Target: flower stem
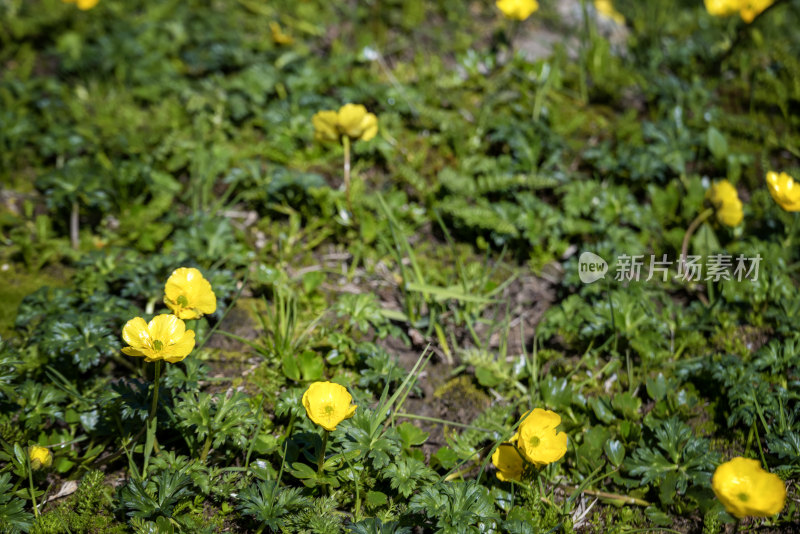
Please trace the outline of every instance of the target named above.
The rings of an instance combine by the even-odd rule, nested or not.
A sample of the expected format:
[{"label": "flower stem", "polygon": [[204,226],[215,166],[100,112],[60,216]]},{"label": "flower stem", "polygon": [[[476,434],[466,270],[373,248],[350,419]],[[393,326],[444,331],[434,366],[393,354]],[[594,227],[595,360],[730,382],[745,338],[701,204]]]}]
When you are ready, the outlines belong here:
[{"label": "flower stem", "polygon": [[462,478],[466,475],[476,467],[475,463],[470,463],[468,466],[455,472],[451,473],[444,477],[444,480],[450,482],[448,481],[456,480]]},{"label": "flower stem", "polygon": [[641,506],[650,506],[651,503],[641,499],[627,495],[611,493],[600,491],[583,489],[582,493],[605,499],[619,501],[625,504],[633,504]]},{"label": "flower stem", "polygon": [[614,333],[614,354],[616,354],[618,349],[618,342],[619,334],[616,326],[615,319],[615,311],[611,295],[611,288],[609,280],[605,277],[606,292],[608,303],[612,329]]},{"label": "flower stem", "polygon": [[322,438],[322,442],[319,455],[318,456],[318,475],[322,476],[324,465],[325,453],[328,441],[329,431],[325,430],[324,429]]},{"label": "flower stem", "polygon": [[294,413],[291,413],[289,422],[283,435],[281,439],[284,442],[290,437],[294,426],[296,417]]},{"label": "flower stem", "polygon": [[350,183],[351,179],[351,167],[350,140],[348,135],[341,136],[344,150],[344,164],[343,168],[344,174],[344,182],[346,193],[346,198],[348,210],[352,217],[353,213],[351,195],[351,187]]},{"label": "flower stem", "polygon": [[206,438],[202,452],[200,458],[201,462],[206,460],[207,457],[209,453],[212,441],[212,438],[210,432],[209,434]]},{"label": "flower stem", "polygon": [[80,241],[79,240],[79,205],[77,200],[73,200],[71,208],[70,221],[70,239],[72,248],[76,250],[79,248]]},{"label": "flower stem", "polygon": [[581,0],[581,6],[583,26],[581,34],[580,66],[579,75],[579,83],[581,99],[583,104],[588,103],[588,80],[589,76],[588,71],[589,51],[593,37],[591,33],[591,25],[589,21],[586,0]]},{"label": "flower stem", "polygon": [[789,248],[793,241],[796,231],[798,217],[800,217],[797,211],[793,215],[793,219],[788,231],[787,236],[783,243],[783,248]]},{"label": "flower stem", "polygon": [[151,407],[146,426],[147,432],[144,453],[144,459],[142,472],[142,476],[146,475],[149,459],[156,445],[157,411],[161,370],[162,362],[159,360],[155,362],[154,377],[154,381],[153,385],[154,389]]},{"label": "flower stem", "polygon": [[32,469],[30,461],[29,454],[27,455],[26,460],[29,481],[30,489],[30,493],[35,516],[37,519],[39,516],[38,508],[35,497],[35,491],[33,481]]},{"label": "flower stem", "polygon": [[161,365],[162,362],[159,360],[155,362],[154,377],[154,388],[152,402],[151,407],[148,418],[148,422],[149,422],[156,418],[157,404],[158,404],[159,388]]},{"label": "flower stem", "polygon": [[690,224],[684,236],[681,249],[680,261],[684,262],[688,252],[689,241],[694,233],[701,224],[712,215],[714,211],[713,208],[708,208],[699,214]]}]

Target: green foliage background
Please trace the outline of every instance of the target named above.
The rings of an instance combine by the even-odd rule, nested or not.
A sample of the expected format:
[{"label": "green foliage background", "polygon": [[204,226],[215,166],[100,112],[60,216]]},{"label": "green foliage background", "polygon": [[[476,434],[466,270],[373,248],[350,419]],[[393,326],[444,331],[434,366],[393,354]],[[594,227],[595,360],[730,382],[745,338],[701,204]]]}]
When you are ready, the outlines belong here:
[{"label": "green foliage background", "polygon": [[[712,494],[709,480],[717,464],[738,455],[756,458],[786,481],[789,497],[781,515],[740,524],[779,532],[796,524],[800,446],[797,214],[783,212],[771,199],[763,180],[768,169],[800,174],[800,2],[783,0],[747,26],[736,17],[711,18],[699,0],[615,1],[627,21],[623,30],[576,1],[571,16],[551,1],[518,26],[504,20],[491,2],[398,0],[356,2],[223,0],[103,0],[89,12],[55,0],[0,0],[0,277],[0,478],[0,532],[410,532],[412,525],[443,532],[626,531],[643,527],[720,533],[732,520]],[[190,324],[208,344],[166,372],[159,408],[161,450],[143,476],[135,476],[143,444],[132,439],[148,415],[152,369],[119,353],[124,321],[162,311],[163,282],[179,266],[197,266],[211,282],[220,304],[216,314]],[[586,286],[578,279],[578,256],[585,249],[610,260],[624,254],[678,258],[687,227],[703,209],[708,183],[725,177],[735,185],[744,204],[744,223],[732,230],[708,219],[689,242],[691,253],[762,256],[758,282],[615,281],[613,260],[606,281]],[[565,459],[542,470],[538,482],[511,486],[496,479],[488,457],[525,410],[534,406],[557,411],[571,442]],[[352,207],[341,186],[343,148],[314,142],[311,116],[348,102],[364,104],[381,122],[376,140],[354,143]],[[347,385],[360,409],[333,434],[324,474],[315,472],[320,437],[299,402],[309,382],[328,379]],[[73,495],[46,505],[34,519],[23,448],[33,443],[50,446],[56,456],[52,471],[32,478],[38,504],[68,481],[80,481]],[[430,342],[434,358],[415,385],[408,372]],[[516,309],[512,297],[534,281],[539,289]],[[554,43],[543,56],[531,57],[531,40]],[[269,27],[276,23],[293,41],[280,44]],[[440,412],[413,413],[424,403],[443,407]],[[544,313],[531,323],[524,318],[539,305]]]}]

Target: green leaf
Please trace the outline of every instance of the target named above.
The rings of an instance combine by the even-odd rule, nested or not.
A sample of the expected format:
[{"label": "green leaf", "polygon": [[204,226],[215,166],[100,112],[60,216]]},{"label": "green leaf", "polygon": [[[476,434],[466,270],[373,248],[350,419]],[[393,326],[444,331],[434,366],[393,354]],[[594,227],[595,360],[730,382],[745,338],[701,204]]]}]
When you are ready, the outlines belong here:
[{"label": "green leaf", "polygon": [[296,462],[291,465],[291,472],[297,479],[305,479],[316,478],[316,472],[308,465],[300,462]]},{"label": "green leaf", "polygon": [[302,278],[303,289],[305,293],[312,293],[324,282],[325,278],[325,274],[321,271],[312,271],[304,274]]},{"label": "green leaf", "polygon": [[679,479],[679,474],[676,472],[667,472],[659,486],[659,499],[663,505],[669,505],[673,503],[677,492],[677,486]]},{"label": "green leaf", "polygon": [[707,223],[702,224],[696,233],[691,239],[692,249],[695,253],[705,257],[717,253],[722,249],[718,238],[711,225]]},{"label": "green leaf", "polygon": [[283,357],[282,362],[282,369],[285,376],[290,379],[296,381],[300,381],[300,370],[295,355],[290,353],[286,353]]},{"label": "green leaf", "polygon": [[384,492],[369,490],[366,495],[365,501],[368,506],[374,507],[383,506],[388,502],[388,497]]},{"label": "green leaf", "polygon": [[663,374],[659,373],[655,378],[648,378],[646,382],[646,389],[650,397],[657,402],[663,399],[666,396],[668,384]]},{"label": "green leaf", "polygon": [[455,451],[448,447],[441,447],[437,452],[432,455],[431,459],[433,464],[434,462],[444,469],[449,470],[457,464],[459,460],[459,456]]},{"label": "green leaf", "polygon": [[159,516],[156,521],[157,530],[159,534],[174,534],[174,527],[168,518],[161,516]]},{"label": "green leaf", "polygon": [[403,457],[385,467],[382,472],[382,476],[390,481],[391,487],[399,492],[403,497],[408,498],[417,487],[426,482],[433,482],[437,477],[433,471],[422,462],[414,458]]},{"label": "green leaf", "polygon": [[715,158],[719,160],[724,160],[728,154],[728,144],[724,135],[718,130],[712,126],[707,130],[707,144],[709,149]]},{"label": "green leaf", "polygon": [[486,367],[479,367],[475,369],[475,375],[481,385],[485,387],[492,388],[497,386],[502,382],[502,378],[498,376],[490,369]]},{"label": "green leaf", "polygon": [[612,422],[616,419],[612,411],[609,407],[607,397],[593,397],[588,400],[590,406],[597,417],[601,421],[608,424]]},{"label": "green leaf", "polygon": [[67,458],[62,456],[58,458],[54,464],[54,467],[56,471],[63,474],[67,472],[74,467],[75,463],[71,461]]},{"label": "green leaf", "polygon": [[322,357],[315,352],[310,350],[302,352],[298,359],[298,367],[304,381],[316,381],[323,377],[324,363]]},{"label": "green leaf", "polygon": [[408,422],[402,422],[397,428],[399,436],[403,442],[403,446],[406,448],[422,445],[428,438],[429,434],[425,432],[412,423]]},{"label": "green leaf", "polygon": [[27,456],[23,448],[16,442],[13,447],[15,457],[18,465],[23,466],[27,465]]},{"label": "green leaf", "polygon": [[599,455],[605,442],[610,438],[610,432],[608,428],[603,425],[594,425],[584,434],[584,445],[586,445],[595,451]]},{"label": "green leaf", "polygon": [[639,410],[641,407],[641,401],[639,398],[635,397],[629,392],[624,392],[624,393],[614,396],[612,400],[612,406],[624,419],[633,420],[638,420],[641,416]]},{"label": "green leaf", "polygon": [[4,527],[8,527],[10,532],[14,532],[14,529],[27,532],[31,525],[33,515],[24,510],[26,502],[21,499],[14,498],[11,492],[12,486],[10,481],[11,477],[11,473],[4,473],[0,475],[0,524]]},{"label": "green leaf", "polygon": [[540,384],[542,397],[547,407],[557,410],[565,410],[570,407],[572,399],[572,391],[566,378],[556,378],[549,374]]},{"label": "green leaf", "polygon": [[664,526],[672,524],[672,519],[666,513],[662,511],[658,508],[654,506],[650,506],[645,509],[645,514],[651,522],[657,525]]},{"label": "green leaf", "polygon": [[625,449],[623,444],[618,440],[608,440],[604,446],[604,450],[608,459],[614,467],[619,467],[624,459],[625,455]]}]

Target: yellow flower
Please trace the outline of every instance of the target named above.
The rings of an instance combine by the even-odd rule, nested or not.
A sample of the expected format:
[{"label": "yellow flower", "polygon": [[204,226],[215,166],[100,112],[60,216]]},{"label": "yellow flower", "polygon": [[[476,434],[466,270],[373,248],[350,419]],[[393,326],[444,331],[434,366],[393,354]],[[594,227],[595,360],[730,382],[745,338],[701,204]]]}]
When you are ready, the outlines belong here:
[{"label": "yellow flower", "polygon": [[773,171],[769,171],[766,176],[767,185],[771,195],[777,204],[783,209],[791,212],[800,211],[800,186],[796,185],[792,177],[784,172],[778,173]]},{"label": "yellow flower", "polygon": [[99,0],[61,0],[65,3],[75,3],[80,10],[88,10],[94,8],[98,4]]},{"label": "yellow flower", "polygon": [[339,141],[338,126],[338,115],[336,111],[330,110],[323,110],[315,114],[312,118],[312,123],[315,129],[315,138],[320,141]]},{"label": "yellow flower", "polygon": [[730,16],[738,11],[743,21],[749,24],[761,13],[774,3],[774,0],[704,0],[708,13],[714,16]]},{"label": "yellow flower", "polygon": [[360,139],[365,141],[369,141],[376,136],[378,129],[377,117],[373,114],[368,112],[364,106],[359,104],[352,104],[348,103],[341,107],[337,114],[337,121],[340,133],[348,136],[353,139]]},{"label": "yellow flower", "polygon": [[351,406],[352,398],[346,388],[341,385],[325,381],[312,383],[302,397],[302,402],[310,419],[315,423],[321,426],[326,430],[331,431],[335,430],[338,424],[354,415],[357,406]]},{"label": "yellow flower", "polygon": [[534,12],[539,8],[538,2],[535,0],[497,0],[496,3],[497,8],[508,18],[519,20],[525,20]]},{"label": "yellow flower", "polygon": [[757,460],[737,457],[718,466],[712,478],[712,490],[728,512],[740,519],[749,516],[767,517],[779,513],[784,507],[786,496],[786,491],[783,481],[776,475],[763,470]]},{"label": "yellow flower", "polygon": [[720,17],[732,15],[741,9],[742,0],[704,0],[705,5],[707,12],[711,15]]},{"label": "yellow flower", "polygon": [[30,447],[29,452],[29,457],[32,469],[36,470],[42,467],[49,467],[52,463],[52,454],[48,448],[35,445]]},{"label": "yellow flower", "polygon": [[556,428],[561,422],[561,416],[551,411],[537,408],[523,416],[522,422],[512,440],[516,440],[518,449],[522,452],[524,458],[538,467],[552,463],[562,458],[567,451],[567,435],[563,432],[557,432]]},{"label": "yellow flower", "polygon": [[611,0],[594,0],[594,5],[597,12],[612,20],[619,25],[625,25],[625,17],[615,9]]},{"label": "yellow flower", "polygon": [[757,16],[774,3],[774,0],[746,0],[742,2],[742,6],[740,10],[740,16],[745,23],[751,23],[755,18]]},{"label": "yellow flower", "polygon": [[378,129],[378,120],[376,115],[368,112],[364,106],[347,103],[337,111],[329,110],[320,111],[311,118],[315,129],[315,138],[320,141],[337,141],[345,135],[354,140],[359,140],[369,141],[377,135]]},{"label": "yellow flower", "polygon": [[156,316],[148,324],[142,318],[137,317],[127,322],[124,327],[122,337],[129,346],[122,349],[123,353],[130,356],[145,357],[147,362],[162,360],[172,363],[180,362],[191,352],[195,344],[195,333],[191,330],[186,330],[184,322],[174,315],[161,314]]},{"label": "yellow flower", "polygon": [[281,45],[288,45],[293,43],[293,38],[289,35],[283,32],[283,31],[278,23],[274,21],[269,23],[272,38],[275,43]]},{"label": "yellow flower", "polygon": [[179,319],[196,319],[205,314],[210,314],[216,312],[216,298],[211,286],[198,269],[192,268],[179,268],[174,271],[166,282],[164,302]]},{"label": "yellow flower", "polygon": [[517,449],[512,443],[502,443],[495,451],[492,457],[492,461],[497,469],[496,477],[502,481],[519,480],[522,475],[524,467],[524,462]]},{"label": "yellow flower", "polygon": [[732,184],[728,180],[723,180],[713,184],[706,193],[705,197],[714,207],[718,221],[723,224],[730,227],[734,227],[740,224],[743,218],[743,213],[742,204],[738,197],[738,193]]}]

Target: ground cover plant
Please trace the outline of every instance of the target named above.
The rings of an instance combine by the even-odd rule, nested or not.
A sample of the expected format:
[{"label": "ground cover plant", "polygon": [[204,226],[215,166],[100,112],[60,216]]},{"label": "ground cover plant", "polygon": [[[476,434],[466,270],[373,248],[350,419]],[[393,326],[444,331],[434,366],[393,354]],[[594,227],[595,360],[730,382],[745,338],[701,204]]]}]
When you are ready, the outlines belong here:
[{"label": "ground cover plant", "polygon": [[798,280],[800,224],[800,3],[796,0],[400,1],[0,0],[0,428],[0,533],[269,533],[800,532],[800,357]]}]

